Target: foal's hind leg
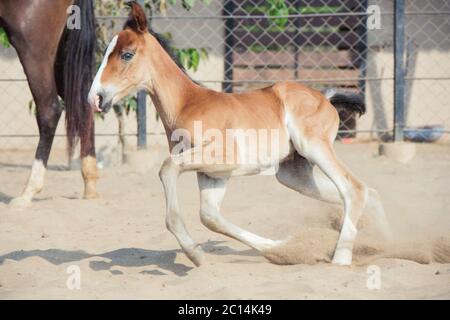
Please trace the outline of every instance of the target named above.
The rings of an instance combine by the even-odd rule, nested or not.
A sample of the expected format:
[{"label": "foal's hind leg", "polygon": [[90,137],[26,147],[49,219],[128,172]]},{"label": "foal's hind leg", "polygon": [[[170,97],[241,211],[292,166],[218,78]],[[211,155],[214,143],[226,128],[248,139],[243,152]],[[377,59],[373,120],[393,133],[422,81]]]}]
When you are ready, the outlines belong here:
[{"label": "foal's hind leg", "polygon": [[339,191],[344,203],[344,220],[343,224],[333,258],[333,263],[341,265],[350,265],[352,260],[352,255],[353,245],[357,234],[357,230],[356,226],[364,208],[368,197],[368,188],[353,175],[338,159],[330,143],[317,139],[319,140],[309,141],[308,147],[301,150],[306,157],[318,165],[323,172],[333,181]]},{"label": "foal's hind leg", "polygon": [[[333,204],[342,205],[343,202],[338,190],[333,182],[329,178],[322,174],[313,171],[314,166],[310,161],[296,153],[292,158],[280,164],[276,177],[280,183],[302,194],[318,200]],[[365,209],[368,213],[373,215],[382,235],[384,236],[385,240],[390,240],[392,236],[380,197],[375,189],[369,188],[367,203]]]},{"label": "foal's hind leg", "polygon": [[280,164],[279,169],[276,175],[277,178],[280,183],[300,193],[318,200],[334,204],[342,204],[342,200],[336,187],[326,176],[322,176],[317,174],[315,175],[313,171],[314,167],[310,161],[296,153],[295,153],[292,158],[287,160]]},{"label": "foal's hind leg", "polygon": [[277,244],[277,242],[270,239],[266,239],[242,229],[227,221],[220,213],[220,206],[225,194],[227,179],[220,179],[212,178],[203,173],[197,173],[200,192],[201,203],[200,214],[202,223],[212,231],[223,234],[239,241],[259,251],[271,248]]},{"label": "foal's hind leg", "polygon": [[[333,149],[331,139],[325,136],[309,137],[304,134],[299,134],[293,129],[292,142],[297,152],[313,163],[318,165],[321,170],[329,177],[338,190],[344,204],[344,220],[343,224],[333,258],[333,263],[343,265],[351,265],[353,245],[357,234],[357,224],[367,201],[369,192],[368,188],[353,175],[338,159]],[[313,188],[308,188],[308,192],[314,195],[323,197],[317,184],[308,179],[307,186]],[[310,169],[308,177],[312,178],[312,172]]]}]

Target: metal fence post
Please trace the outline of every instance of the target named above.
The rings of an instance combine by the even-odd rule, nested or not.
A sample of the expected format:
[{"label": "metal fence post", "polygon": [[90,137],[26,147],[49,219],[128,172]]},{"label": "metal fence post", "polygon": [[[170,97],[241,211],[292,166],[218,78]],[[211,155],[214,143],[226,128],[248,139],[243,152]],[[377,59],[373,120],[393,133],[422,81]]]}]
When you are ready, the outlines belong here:
[{"label": "metal fence post", "polygon": [[146,149],[147,147],[147,125],[146,121],[147,119],[146,104],[147,96],[146,92],[142,91],[138,93],[137,98],[137,127],[138,149]]},{"label": "metal fence post", "polygon": [[[138,149],[147,149],[147,112],[146,107],[147,103],[147,95],[145,91],[140,91],[137,96],[137,143]],[[144,7],[144,1],[142,0],[137,1]]]},{"label": "metal fence post", "polygon": [[[300,51],[301,31],[301,24],[302,20],[301,20],[300,16],[296,18],[295,18],[294,22],[295,30],[296,33],[294,39],[294,60],[295,58],[294,65],[294,77],[295,79],[299,79],[299,70],[301,66],[299,62]],[[295,0],[294,4],[296,8],[301,8],[303,3],[302,4],[303,0]]]},{"label": "metal fence post", "polygon": [[[368,58],[368,30],[367,25],[368,15],[364,15],[356,27],[356,31],[359,37],[359,40],[356,45],[356,55],[355,64],[360,70],[360,78],[358,86],[361,94],[365,100],[366,96],[367,58]],[[361,0],[360,3],[360,7],[362,11],[367,12],[368,6],[368,0]]]},{"label": "metal fence post", "polygon": [[394,79],[394,141],[403,141],[404,137],[405,117],[405,65],[404,61],[405,47],[405,0],[396,0],[394,6],[395,10],[394,21],[394,66],[395,70]]},{"label": "metal fence post", "polygon": [[[233,57],[234,37],[233,30],[234,32],[234,19],[225,18],[225,26],[224,63],[224,78],[223,91],[229,93],[233,92],[233,83],[231,82],[233,79],[233,69],[234,61]],[[233,15],[235,8],[235,0],[225,0],[224,7],[224,11],[223,15],[227,17]]]}]

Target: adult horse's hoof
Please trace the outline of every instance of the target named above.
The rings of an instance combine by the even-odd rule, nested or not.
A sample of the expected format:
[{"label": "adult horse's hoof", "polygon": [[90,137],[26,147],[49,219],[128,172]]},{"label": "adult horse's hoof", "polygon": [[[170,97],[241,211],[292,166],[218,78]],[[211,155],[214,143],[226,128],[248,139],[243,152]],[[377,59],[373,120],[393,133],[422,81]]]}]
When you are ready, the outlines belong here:
[{"label": "adult horse's hoof", "polygon": [[31,200],[27,199],[29,198],[21,197],[16,197],[18,198],[14,198],[9,204],[9,206],[11,209],[18,210],[23,210],[28,208],[31,207]]},{"label": "adult horse's hoof", "polygon": [[345,248],[337,248],[335,252],[332,261],[333,264],[343,266],[347,266],[351,265],[352,261],[352,250]]}]

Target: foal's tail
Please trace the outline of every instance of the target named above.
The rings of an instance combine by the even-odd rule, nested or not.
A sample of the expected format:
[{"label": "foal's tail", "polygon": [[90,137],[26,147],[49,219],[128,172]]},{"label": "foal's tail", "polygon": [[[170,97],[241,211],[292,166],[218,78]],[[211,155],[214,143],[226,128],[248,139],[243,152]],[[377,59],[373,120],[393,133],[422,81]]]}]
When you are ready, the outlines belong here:
[{"label": "foal's tail", "polygon": [[326,93],[327,99],[328,97],[331,103],[337,110],[339,112],[344,110],[351,113],[355,113],[360,115],[360,116],[366,113],[366,108],[364,98],[359,94],[351,92],[347,92],[337,93],[334,90]]},{"label": "foal's tail", "polygon": [[80,8],[80,29],[65,29],[64,33],[59,46],[58,58],[59,70],[63,70],[62,75],[56,75],[57,79],[60,78],[62,84],[59,89],[62,93],[65,102],[66,120],[66,126],[69,155],[73,154],[74,147],[80,138],[86,141],[94,124],[93,112],[87,100],[89,90],[92,83],[95,70],[95,51],[96,47],[95,20],[93,1],[89,0],[75,0],[74,4]]}]

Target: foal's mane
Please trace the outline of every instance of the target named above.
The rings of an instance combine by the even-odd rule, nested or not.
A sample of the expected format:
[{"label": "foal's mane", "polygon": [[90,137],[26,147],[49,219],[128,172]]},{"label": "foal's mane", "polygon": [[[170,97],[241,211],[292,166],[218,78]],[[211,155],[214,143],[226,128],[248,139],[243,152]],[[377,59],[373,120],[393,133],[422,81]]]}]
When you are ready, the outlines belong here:
[{"label": "foal's mane", "polygon": [[186,74],[187,74],[186,70],[181,61],[178,55],[175,51],[173,45],[173,41],[161,34],[153,31],[154,30],[149,29],[150,34],[155,37],[158,42],[162,47],[169,55],[179,68]]}]

